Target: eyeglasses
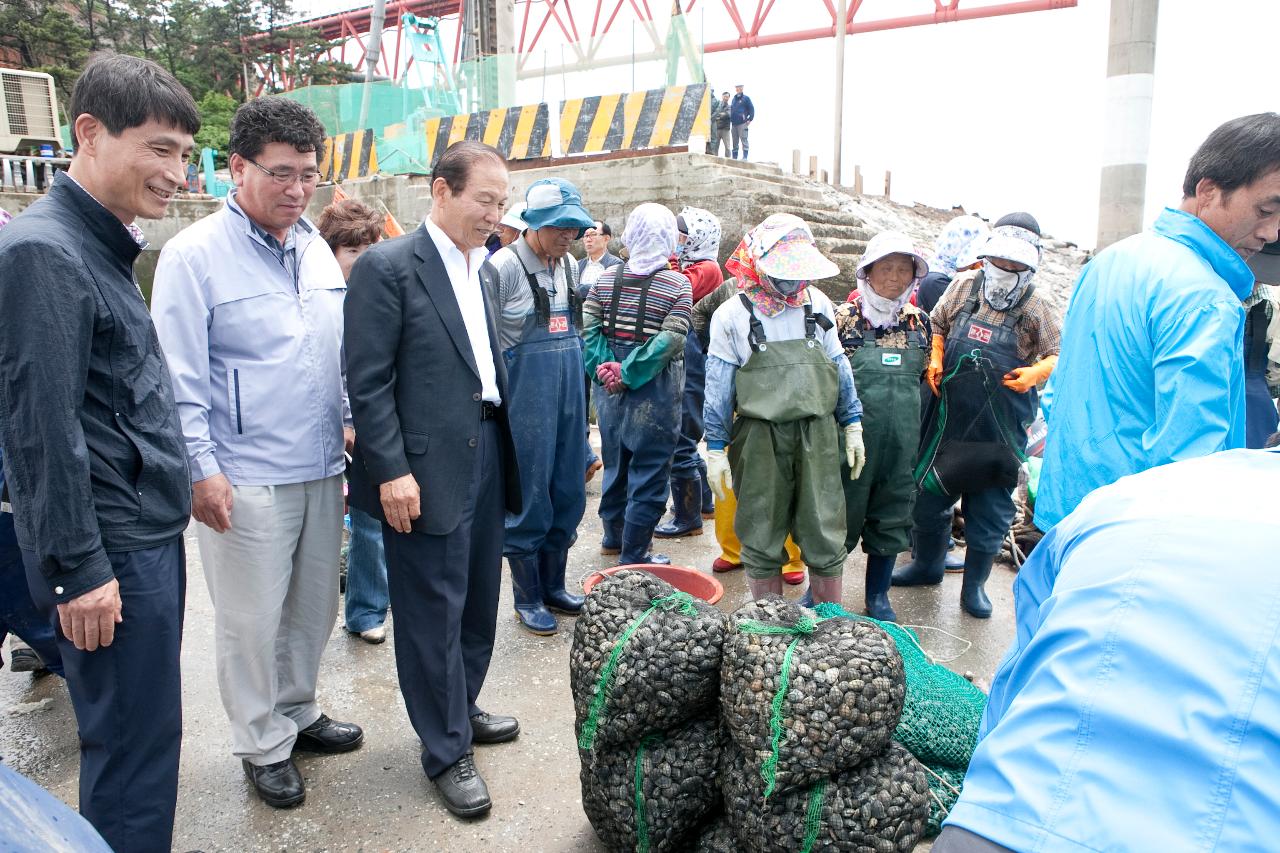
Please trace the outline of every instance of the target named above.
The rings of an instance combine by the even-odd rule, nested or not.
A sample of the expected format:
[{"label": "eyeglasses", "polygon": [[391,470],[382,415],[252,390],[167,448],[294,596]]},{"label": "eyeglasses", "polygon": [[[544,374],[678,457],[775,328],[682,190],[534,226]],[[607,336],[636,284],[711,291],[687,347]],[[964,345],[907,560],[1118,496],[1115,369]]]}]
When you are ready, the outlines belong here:
[{"label": "eyeglasses", "polygon": [[290,186],[296,181],[305,186],[313,186],[319,182],[320,172],[311,170],[299,173],[289,172],[276,172],[261,165],[251,158],[243,157],[249,162],[265,174],[271,177],[275,184],[281,186]]}]

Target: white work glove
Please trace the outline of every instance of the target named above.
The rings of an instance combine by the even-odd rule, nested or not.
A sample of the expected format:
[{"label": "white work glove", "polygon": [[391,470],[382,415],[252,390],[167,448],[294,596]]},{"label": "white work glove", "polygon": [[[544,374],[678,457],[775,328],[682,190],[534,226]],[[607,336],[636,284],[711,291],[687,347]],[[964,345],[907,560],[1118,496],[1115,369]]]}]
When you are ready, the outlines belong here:
[{"label": "white work glove", "polygon": [[850,480],[857,480],[862,472],[866,461],[866,454],[862,434],[863,430],[860,421],[850,424],[844,428],[847,463],[851,469]]},{"label": "white work glove", "polygon": [[707,453],[707,478],[711,489],[717,500],[723,501],[728,500],[732,487],[732,476],[726,451],[722,449],[710,449]]}]

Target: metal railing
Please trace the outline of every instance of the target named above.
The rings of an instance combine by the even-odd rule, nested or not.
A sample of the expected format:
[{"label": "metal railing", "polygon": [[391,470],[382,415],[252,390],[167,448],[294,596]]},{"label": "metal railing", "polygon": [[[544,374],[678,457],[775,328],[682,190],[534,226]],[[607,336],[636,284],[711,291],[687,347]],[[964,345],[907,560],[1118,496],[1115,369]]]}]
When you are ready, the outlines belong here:
[{"label": "metal railing", "polygon": [[47,191],[53,180],[54,172],[59,169],[64,170],[71,164],[70,158],[54,158],[34,156],[0,154],[0,190],[4,191],[37,193]]}]

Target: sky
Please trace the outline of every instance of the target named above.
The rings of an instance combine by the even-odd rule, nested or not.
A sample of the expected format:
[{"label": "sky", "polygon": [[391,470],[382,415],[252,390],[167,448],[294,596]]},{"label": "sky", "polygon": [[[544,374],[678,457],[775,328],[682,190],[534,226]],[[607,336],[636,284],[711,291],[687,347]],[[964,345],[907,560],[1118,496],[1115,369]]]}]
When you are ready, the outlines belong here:
[{"label": "sky", "polygon": [[[1074,8],[857,35],[846,38],[843,162],[845,184],[852,184],[853,165],[861,165],[866,192],[882,192],[884,170],[892,170],[892,199],[949,208],[956,204],[993,219],[1013,210],[1031,211],[1047,234],[1091,248],[1096,238],[1110,0],[1081,0]],[[1280,4],[1274,0],[1163,0],[1159,15],[1145,222],[1149,224],[1166,204],[1177,204],[1187,160],[1212,129],[1230,118],[1280,107],[1274,73],[1280,34]],[[751,129],[751,158],[790,168],[793,148],[819,157],[819,167],[830,169],[834,146],[835,41],[826,39],[705,55],[706,81],[718,92],[742,82],[758,113]],[[665,86],[665,67],[654,62],[566,74],[537,74],[542,65],[558,66],[564,39],[551,24],[527,66],[537,76],[518,82],[517,98],[524,103]],[[777,0],[765,33],[819,27],[830,20],[822,0]],[[721,1],[698,2],[687,20],[695,42],[723,40],[736,35]],[[932,12],[933,0],[865,0],[856,21]],[[632,25],[625,9],[599,54],[627,57],[631,52]],[[296,8],[315,15],[347,6],[336,0],[300,0]],[[962,8],[991,5],[992,0],[962,0]],[[575,10],[594,10],[595,3],[573,0]],[[532,18],[539,21],[544,0],[533,5]],[[451,49],[454,33],[447,23],[442,30]],[[636,31],[638,49],[646,50],[644,32]],[[681,68],[679,84],[691,82],[687,69]],[[755,9],[750,0],[738,0],[739,8]]]}]

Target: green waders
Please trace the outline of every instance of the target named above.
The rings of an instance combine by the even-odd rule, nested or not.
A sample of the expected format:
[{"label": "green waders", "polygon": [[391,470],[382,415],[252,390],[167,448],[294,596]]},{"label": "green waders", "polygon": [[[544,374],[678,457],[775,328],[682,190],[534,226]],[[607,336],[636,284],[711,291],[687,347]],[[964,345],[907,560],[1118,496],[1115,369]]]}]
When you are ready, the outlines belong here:
[{"label": "green waders", "polygon": [[846,548],[852,551],[861,539],[863,550],[871,556],[893,556],[909,550],[913,507],[917,490],[913,475],[919,443],[921,408],[920,379],[927,362],[930,342],[920,328],[907,330],[909,345],[904,348],[880,346],[876,332],[862,319],[854,333],[843,341],[846,351],[854,349],[850,359],[863,412],[862,421],[867,463],[858,480],[850,480],[847,462],[842,466],[842,480],[846,503]]},{"label": "green waders", "polygon": [[819,320],[805,304],[806,338],[769,343],[747,297],[741,296],[751,315],[750,345],[753,353],[736,373],[736,412],[728,453],[738,503],[734,529],[742,543],[742,559],[749,578],[761,579],[779,576],[786,559],[784,545],[789,532],[793,535],[811,572],[822,577],[840,576],[847,555],[840,475],[841,446],[834,415],[839,395],[839,371],[816,339]]}]

